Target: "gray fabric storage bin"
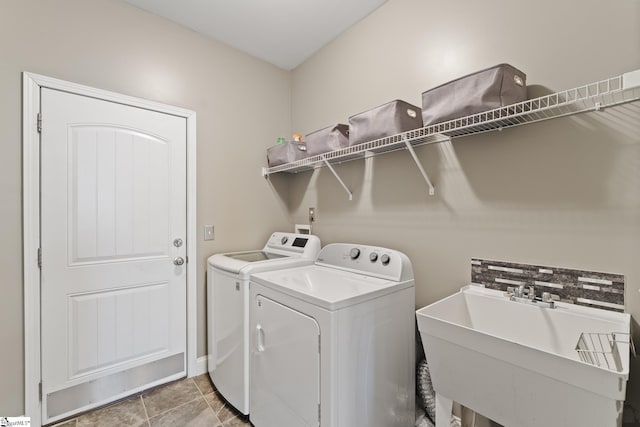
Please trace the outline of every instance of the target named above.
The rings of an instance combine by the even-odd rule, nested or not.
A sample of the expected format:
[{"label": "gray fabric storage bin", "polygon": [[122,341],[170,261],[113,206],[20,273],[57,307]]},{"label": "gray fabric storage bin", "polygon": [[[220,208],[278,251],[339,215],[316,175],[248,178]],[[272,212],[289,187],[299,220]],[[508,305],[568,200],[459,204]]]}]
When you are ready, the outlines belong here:
[{"label": "gray fabric storage bin", "polygon": [[303,159],[307,157],[307,150],[306,146],[303,142],[293,141],[288,141],[284,143],[275,145],[267,149],[267,156],[268,164],[270,167],[292,162]]},{"label": "gray fabric storage bin", "polygon": [[508,64],[501,64],[468,75],[452,81],[422,93],[422,119],[425,126],[483,112],[489,110],[505,106],[526,100],[526,75],[514,67]]},{"label": "gray fabric storage bin", "polygon": [[344,148],[349,147],[349,126],[345,124],[336,124],[331,126],[321,129],[306,135],[307,153],[309,157]]},{"label": "gray fabric storage bin", "polygon": [[395,100],[375,108],[353,116],[349,118],[350,145],[355,145],[400,133],[422,127],[422,118],[420,112],[420,108],[401,100]]}]

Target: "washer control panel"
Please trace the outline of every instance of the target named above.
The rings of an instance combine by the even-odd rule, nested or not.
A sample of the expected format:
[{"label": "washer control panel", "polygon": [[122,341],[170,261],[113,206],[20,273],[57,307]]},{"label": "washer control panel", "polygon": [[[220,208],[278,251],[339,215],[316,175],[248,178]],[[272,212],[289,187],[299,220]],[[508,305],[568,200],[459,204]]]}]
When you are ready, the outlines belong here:
[{"label": "washer control panel", "polygon": [[411,264],[408,258],[402,253],[392,249],[363,245],[338,243],[325,246],[320,252],[315,264],[330,266],[377,277],[390,278],[394,280],[400,280],[408,275],[413,276]]}]

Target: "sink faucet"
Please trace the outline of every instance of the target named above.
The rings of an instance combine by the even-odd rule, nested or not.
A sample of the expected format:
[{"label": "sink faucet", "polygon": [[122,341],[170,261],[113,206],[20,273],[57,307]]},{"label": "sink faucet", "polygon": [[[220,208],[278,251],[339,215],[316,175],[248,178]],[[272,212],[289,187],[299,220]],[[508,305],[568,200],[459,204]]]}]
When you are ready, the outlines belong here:
[{"label": "sink faucet", "polygon": [[519,285],[517,288],[513,287],[508,287],[507,291],[510,297],[521,298],[535,299],[535,290],[533,286],[525,287],[525,285]]},{"label": "sink faucet", "polygon": [[525,293],[526,297],[530,300],[535,300],[536,298],[535,294],[535,290],[533,286],[529,286]]},{"label": "sink faucet", "polygon": [[525,285],[520,285],[517,287],[508,287],[505,294],[512,301],[523,303],[534,304],[540,305],[549,308],[555,308],[555,301],[557,301],[561,298],[558,295],[547,292],[543,292],[541,297],[536,297],[535,289],[533,286],[525,287]]}]

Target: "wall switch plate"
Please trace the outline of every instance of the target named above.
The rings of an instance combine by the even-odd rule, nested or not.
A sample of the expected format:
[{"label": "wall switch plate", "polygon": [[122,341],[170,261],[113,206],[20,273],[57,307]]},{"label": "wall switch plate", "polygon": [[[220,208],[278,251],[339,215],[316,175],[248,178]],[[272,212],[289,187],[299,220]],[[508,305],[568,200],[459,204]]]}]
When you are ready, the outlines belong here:
[{"label": "wall switch plate", "polygon": [[205,225],[204,228],[204,240],[206,241],[210,240],[214,240],[214,226],[212,225]]}]

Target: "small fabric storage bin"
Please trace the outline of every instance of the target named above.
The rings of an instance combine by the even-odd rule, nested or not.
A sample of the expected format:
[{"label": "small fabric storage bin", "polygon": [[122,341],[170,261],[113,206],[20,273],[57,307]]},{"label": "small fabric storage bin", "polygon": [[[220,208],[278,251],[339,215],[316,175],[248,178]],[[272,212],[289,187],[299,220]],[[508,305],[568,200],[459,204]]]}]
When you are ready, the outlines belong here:
[{"label": "small fabric storage bin", "polygon": [[321,129],[306,135],[306,139],[307,153],[309,157],[344,148],[349,147],[349,126],[345,124],[337,124]]},{"label": "small fabric storage bin", "polygon": [[508,64],[501,64],[468,75],[444,84],[422,93],[422,119],[425,126],[487,111],[526,100],[526,75],[514,67]]},{"label": "small fabric storage bin", "polygon": [[267,149],[267,156],[268,164],[270,167],[292,162],[303,159],[307,157],[307,150],[306,146],[303,142],[293,141],[288,141],[283,143],[272,146]]},{"label": "small fabric storage bin", "polygon": [[350,145],[354,145],[389,136],[422,127],[422,118],[420,112],[420,108],[401,100],[395,100],[375,108],[353,116],[349,117],[349,131]]}]

